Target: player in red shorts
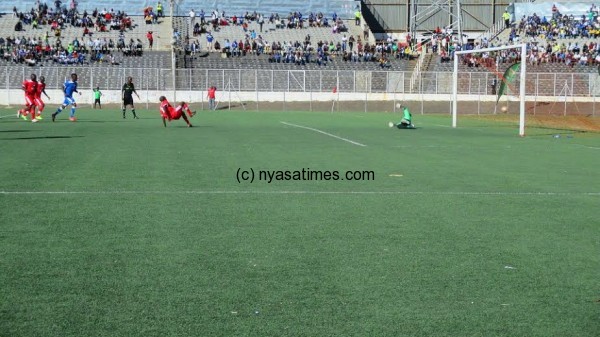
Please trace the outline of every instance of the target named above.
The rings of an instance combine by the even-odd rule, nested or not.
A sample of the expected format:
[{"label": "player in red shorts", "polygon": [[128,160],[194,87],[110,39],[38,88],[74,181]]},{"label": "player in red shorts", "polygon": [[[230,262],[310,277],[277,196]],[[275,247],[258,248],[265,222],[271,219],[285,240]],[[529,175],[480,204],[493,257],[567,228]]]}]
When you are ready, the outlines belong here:
[{"label": "player in red shorts", "polygon": [[24,80],[22,84],[22,88],[25,93],[25,109],[20,109],[17,113],[17,117],[24,118],[22,119],[27,120],[26,114],[30,114],[32,122],[37,122],[37,119],[35,119],[35,102],[37,91],[37,76],[32,73],[29,80]]},{"label": "player in red shorts", "polygon": [[166,127],[166,121],[177,120],[182,117],[187,124],[189,128],[193,126],[188,119],[185,113],[189,114],[189,117],[193,117],[196,112],[189,109],[189,105],[182,101],[176,108],[172,107],[164,95],[159,98],[161,103],[160,107],[160,111],[162,118],[164,127]]},{"label": "player in red shorts", "polygon": [[45,78],[44,76],[40,76],[40,78],[37,84],[36,98],[34,103],[38,110],[37,112],[36,119],[41,121],[42,117],[41,115],[44,109],[45,105],[41,97],[42,93],[49,99],[50,99],[45,90],[46,85],[45,82]]}]

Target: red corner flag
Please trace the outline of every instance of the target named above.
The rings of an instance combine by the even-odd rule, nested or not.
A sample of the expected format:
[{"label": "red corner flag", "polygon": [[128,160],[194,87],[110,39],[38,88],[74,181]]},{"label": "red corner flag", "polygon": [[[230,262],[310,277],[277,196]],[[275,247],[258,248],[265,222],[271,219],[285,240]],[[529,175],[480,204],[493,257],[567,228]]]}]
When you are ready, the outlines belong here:
[{"label": "red corner flag", "polygon": [[333,89],[332,93],[333,91],[333,93],[337,93],[337,87],[334,86]]}]

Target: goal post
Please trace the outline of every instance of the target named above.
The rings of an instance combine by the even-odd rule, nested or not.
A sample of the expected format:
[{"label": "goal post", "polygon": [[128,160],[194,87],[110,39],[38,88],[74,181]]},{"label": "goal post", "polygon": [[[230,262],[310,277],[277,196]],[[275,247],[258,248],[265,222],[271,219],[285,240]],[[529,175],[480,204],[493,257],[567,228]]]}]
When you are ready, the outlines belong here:
[{"label": "goal post", "polygon": [[452,104],[452,127],[457,128],[457,113],[458,91],[458,73],[459,57],[460,55],[477,53],[491,52],[512,49],[520,49],[521,53],[520,70],[520,86],[519,90],[520,102],[519,131],[520,136],[525,136],[525,96],[526,74],[526,63],[527,59],[526,48],[526,44],[517,44],[515,45],[497,47],[485,48],[474,50],[455,51],[454,56],[453,81]]}]

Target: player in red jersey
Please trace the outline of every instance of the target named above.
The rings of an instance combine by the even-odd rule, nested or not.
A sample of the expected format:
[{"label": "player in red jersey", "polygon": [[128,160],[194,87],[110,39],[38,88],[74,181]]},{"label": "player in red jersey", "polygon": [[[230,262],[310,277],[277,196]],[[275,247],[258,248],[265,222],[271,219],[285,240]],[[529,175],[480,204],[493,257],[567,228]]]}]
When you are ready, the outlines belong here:
[{"label": "player in red jersey", "polygon": [[35,119],[35,102],[37,90],[37,76],[32,73],[29,80],[24,80],[22,84],[22,88],[25,93],[25,109],[20,109],[17,113],[17,117],[24,118],[22,119],[27,120],[26,114],[30,114],[32,122],[37,122],[37,119]]},{"label": "player in red jersey", "polygon": [[40,78],[37,84],[36,98],[34,103],[37,107],[37,112],[36,119],[41,121],[42,117],[41,115],[44,109],[45,105],[41,97],[42,93],[49,99],[50,99],[45,90],[46,85],[45,82],[45,78],[44,76],[40,76]]},{"label": "player in red jersey", "polygon": [[166,121],[177,120],[182,117],[187,124],[189,128],[193,126],[188,119],[185,113],[189,114],[189,117],[193,117],[196,112],[189,109],[189,105],[182,101],[177,107],[173,108],[164,95],[159,98],[161,103],[160,107],[160,111],[162,118],[164,127],[166,127]]}]

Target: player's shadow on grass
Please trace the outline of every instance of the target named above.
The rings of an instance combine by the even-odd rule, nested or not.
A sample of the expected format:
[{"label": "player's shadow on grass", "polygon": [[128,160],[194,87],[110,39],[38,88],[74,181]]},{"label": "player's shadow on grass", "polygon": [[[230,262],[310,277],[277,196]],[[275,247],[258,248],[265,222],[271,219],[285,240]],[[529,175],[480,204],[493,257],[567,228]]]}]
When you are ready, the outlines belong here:
[{"label": "player's shadow on grass", "polygon": [[[244,103],[244,104],[235,103],[230,106],[227,104],[221,105],[220,105],[215,108],[215,110],[229,110],[230,107],[234,110],[240,108],[245,109],[245,107],[248,107],[248,104]],[[211,110],[207,110],[205,111],[209,111]]]},{"label": "player's shadow on grass", "polygon": [[36,130],[1,130],[0,132],[11,133],[20,133],[25,132],[38,131]]},{"label": "player's shadow on grass", "polygon": [[3,140],[27,140],[46,139],[64,139],[77,138],[81,138],[85,136],[41,136],[39,137],[27,137],[7,138],[0,138]]},{"label": "player's shadow on grass", "polygon": [[118,123],[122,121],[120,120],[105,120],[107,121],[101,120],[79,120],[77,121],[78,125],[80,123]]},{"label": "player's shadow on grass", "polygon": [[[192,126],[191,129],[206,128],[213,128],[213,126],[211,125],[203,125],[193,124],[193,128]],[[184,124],[182,125],[168,125],[167,128],[190,128],[186,125]]]}]

